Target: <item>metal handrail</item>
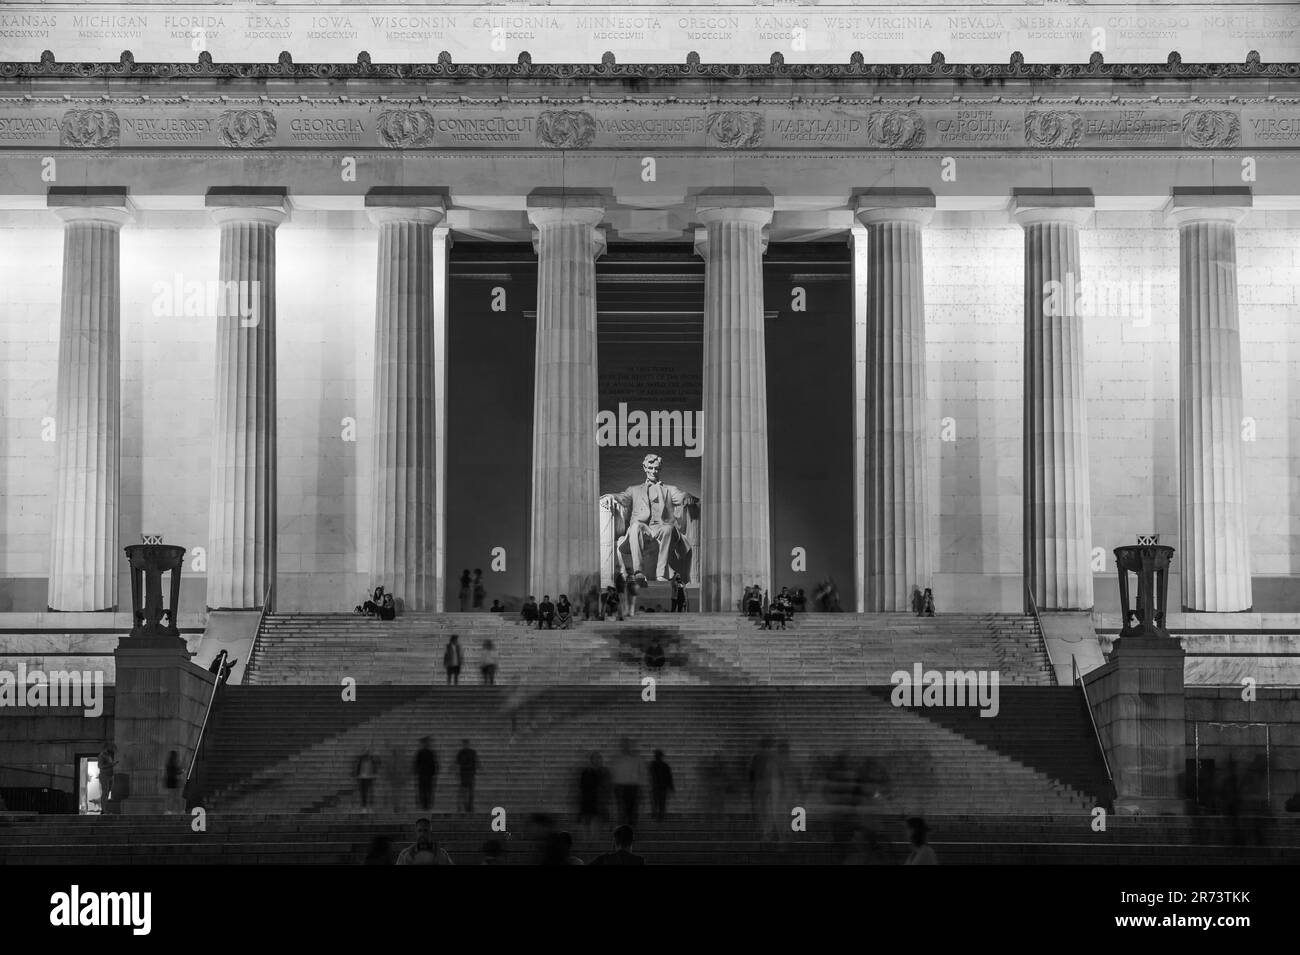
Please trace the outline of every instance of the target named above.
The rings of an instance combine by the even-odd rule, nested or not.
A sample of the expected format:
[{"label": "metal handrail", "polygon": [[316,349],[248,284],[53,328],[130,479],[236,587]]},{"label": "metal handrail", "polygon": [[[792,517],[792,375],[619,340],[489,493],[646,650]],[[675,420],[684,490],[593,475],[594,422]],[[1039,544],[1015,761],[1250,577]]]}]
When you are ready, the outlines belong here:
[{"label": "metal handrail", "polygon": [[1106,749],[1093,713],[1085,684],[1077,664],[1077,658],[1071,653],[1071,658],[1073,681],[1082,691],[1085,705],[1099,750],[1101,755],[1108,782],[1113,784],[1113,778],[1106,753]]},{"label": "metal handrail", "polygon": [[260,613],[252,643],[250,647],[244,670],[241,676],[241,684],[246,680],[255,659],[260,643],[260,638],[264,622],[267,615],[271,610],[274,583],[269,583],[264,596],[263,606]]},{"label": "metal handrail", "polygon": [[[195,745],[185,780],[187,786],[192,781],[199,754],[204,740],[214,706],[218,688],[222,685],[221,669],[229,655],[223,648],[218,655],[221,665],[217,669],[217,678],[213,684],[209,700]],[[245,666],[246,674],[255,653],[261,628],[272,599],[273,584],[268,584],[253,641]]]},{"label": "metal handrail", "polygon": [[1046,640],[1041,618],[1032,589],[1027,580],[1025,586],[1025,591],[1029,608],[1037,628],[1041,647],[1048,660],[1052,686],[1059,686],[1059,681],[1056,674],[1056,669],[1049,646]]},{"label": "metal handrail", "polygon": [[190,764],[187,772],[185,781],[187,785],[192,781],[194,771],[214,705],[217,691],[222,682],[220,676],[222,667],[228,654],[224,649],[217,655],[218,665],[209,700],[195,745]]}]

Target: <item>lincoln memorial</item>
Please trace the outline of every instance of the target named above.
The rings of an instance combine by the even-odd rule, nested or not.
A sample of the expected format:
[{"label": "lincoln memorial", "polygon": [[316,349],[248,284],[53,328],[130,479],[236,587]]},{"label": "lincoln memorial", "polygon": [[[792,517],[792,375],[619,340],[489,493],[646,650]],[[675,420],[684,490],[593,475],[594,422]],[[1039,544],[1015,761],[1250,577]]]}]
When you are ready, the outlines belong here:
[{"label": "lincoln memorial", "polygon": [[663,455],[665,480],[699,501],[690,585],[703,610],[735,609],[745,585],[807,589],[833,579],[849,611],[907,610],[913,587],[931,587],[949,610],[1084,609],[1115,602],[1113,546],[1151,532],[1176,548],[1173,604],[1200,612],[1300,611],[1300,13],[1291,5],[931,7],[783,3],[765,6],[149,5],[0,6],[0,376],[3,380],[0,610],[100,611],[128,605],[123,547],[147,531],[188,547],[183,585],[189,607],[347,610],[380,584],[413,610],[454,609],[462,570],[482,569],[488,594],[514,608],[529,594],[576,592],[602,568],[601,499],[637,481],[646,452]]}]

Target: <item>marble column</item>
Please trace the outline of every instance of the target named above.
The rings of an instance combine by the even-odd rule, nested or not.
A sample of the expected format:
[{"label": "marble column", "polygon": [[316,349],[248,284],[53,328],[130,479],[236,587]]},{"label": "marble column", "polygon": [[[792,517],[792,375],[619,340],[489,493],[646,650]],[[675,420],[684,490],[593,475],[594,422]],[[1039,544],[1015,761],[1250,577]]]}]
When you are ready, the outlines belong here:
[{"label": "marble column", "polygon": [[370,586],[383,585],[403,601],[408,610],[436,610],[437,492],[436,458],[435,327],[434,230],[445,214],[441,199],[425,199],[423,205],[377,205],[367,200],[371,220],[379,227],[374,368]]},{"label": "marble column", "polygon": [[864,561],[862,591],[865,612],[910,611],[912,587],[930,587],[932,568],[932,523],[929,502],[928,433],[922,229],[932,216],[933,195],[924,206],[915,198],[891,200],[860,196],[855,216],[867,232],[866,296],[863,472],[856,477],[863,485],[861,520],[863,524]]},{"label": "marble column", "polygon": [[598,483],[599,463],[595,431],[598,400],[595,261],[605,250],[604,231],[598,227],[604,215],[603,200],[595,194],[529,198],[528,217],[535,229],[535,246],[539,259],[538,279],[529,590],[539,601],[548,593],[554,601],[561,592],[580,603],[587,579],[599,573]]},{"label": "marble column", "polygon": [[772,587],[764,312],[762,259],[767,243],[765,230],[772,218],[773,206],[771,196],[718,196],[698,199],[695,250],[705,260],[703,406],[701,509],[701,611],[736,611],[745,586],[758,582],[769,591]]},{"label": "marble column", "polygon": [[1069,193],[1015,197],[1012,213],[1024,229],[1024,320],[1023,491],[1024,575],[1040,610],[1090,609],[1093,604],[1090,488],[1084,377],[1083,316],[1076,313],[1081,277],[1078,231],[1092,215],[1091,194]]},{"label": "marble column", "polygon": [[123,559],[118,547],[120,419],[120,227],[131,218],[125,190],[95,192],[53,189],[46,202],[65,223],[55,422],[56,463],[48,608],[60,611],[110,611],[117,603],[117,576]]},{"label": "marble column", "polygon": [[1217,206],[1211,196],[1174,195],[1168,215],[1180,230],[1179,356],[1179,425],[1180,529],[1176,568],[1181,570],[1182,604],[1188,610],[1211,612],[1246,611],[1252,607],[1252,596],[1243,449],[1241,438],[1243,415],[1242,365],[1239,329],[1235,229],[1250,203],[1249,196],[1223,196]]},{"label": "marble column", "polygon": [[212,217],[221,228],[219,278],[226,291],[216,317],[216,405],[210,487],[209,548],[207,562],[207,605],[214,609],[259,609],[275,576],[276,546],[276,442],[275,245],[276,227],[288,217],[286,199],[264,194],[224,194],[207,196]]}]

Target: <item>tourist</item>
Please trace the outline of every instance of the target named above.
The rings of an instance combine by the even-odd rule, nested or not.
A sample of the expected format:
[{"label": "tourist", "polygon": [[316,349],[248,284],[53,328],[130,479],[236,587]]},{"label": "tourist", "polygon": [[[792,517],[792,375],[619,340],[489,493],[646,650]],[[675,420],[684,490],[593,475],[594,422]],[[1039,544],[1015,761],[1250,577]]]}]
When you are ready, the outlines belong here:
[{"label": "tourist", "polygon": [[538,621],[539,609],[534,596],[530,594],[524,603],[521,610],[521,618],[526,627]]},{"label": "tourist", "polygon": [[599,585],[599,578],[593,575],[588,586],[585,591],[583,601],[583,616],[584,622],[593,618],[600,620],[603,616],[602,595]]},{"label": "tourist", "polygon": [[238,662],[238,658],[230,658],[228,654],[223,651],[223,661],[220,672],[218,676],[218,684],[221,685],[228,683],[233,671],[234,667]]},{"label": "tourist", "polygon": [[801,614],[806,613],[807,603],[807,597],[804,588],[798,588],[792,598],[792,601],[795,611]]},{"label": "tourist", "polygon": [[481,669],[484,685],[495,686],[495,676],[498,668],[497,653],[492,639],[488,638],[484,640]]},{"label": "tourist", "polygon": [[549,629],[554,629],[555,610],[555,606],[548,595],[544,595],[543,600],[538,606],[538,630],[542,629],[543,624]]},{"label": "tourist", "polygon": [[480,569],[475,569],[472,584],[472,606],[473,610],[482,612],[486,593],[483,577],[483,571]]},{"label": "tourist", "polygon": [[556,606],[556,619],[559,629],[569,629],[573,622],[572,607],[566,594],[561,594]]},{"label": "tourist", "polygon": [[620,754],[613,759],[611,775],[621,822],[632,825],[636,825],[639,800],[640,764],[633,753],[631,741],[623,738]]},{"label": "tourist", "polygon": [[380,604],[379,615],[382,620],[391,621],[395,619],[396,613],[396,602],[394,596],[389,592],[385,592],[382,597]]},{"label": "tourist", "polygon": [[383,764],[383,768],[394,814],[399,813],[408,808],[404,803],[404,789],[406,777],[404,767],[405,761],[398,746],[394,745],[389,748]]},{"label": "tourist", "polygon": [[621,825],[614,831],[613,838],[615,848],[613,852],[604,854],[593,860],[592,865],[645,865],[644,857],[631,853],[634,837],[634,831],[631,825]]},{"label": "tourist", "polygon": [[456,757],[460,780],[459,797],[461,811],[468,814],[472,814],[476,774],[481,765],[476,752],[470,745],[470,741],[465,739]]},{"label": "tourist", "polygon": [[555,849],[554,856],[560,864],[569,865],[584,865],[583,861],[573,854],[573,838],[571,833],[567,831],[560,831],[554,835],[554,843]]},{"label": "tourist", "polygon": [[469,569],[464,569],[459,581],[459,608],[460,612],[467,612],[469,608],[472,591],[472,579]]},{"label": "tourist", "polygon": [[458,685],[460,672],[463,661],[461,648],[458,641],[458,635],[452,633],[444,651],[443,665],[446,672],[446,679],[447,685]]},{"label": "tourist", "polygon": [[100,802],[101,806],[101,812],[107,812],[112,793],[113,783],[117,761],[117,753],[113,742],[106,742],[97,756],[101,794]]},{"label": "tourist", "polygon": [[773,765],[775,758],[772,739],[764,737],[760,742],[759,749],[750,760],[749,771],[749,782],[751,801],[751,811],[764,836],[767,837],[771,814],[773,786]]},{"label": "tourist", "polygon": [[377,835],[372,838],[363,861],[362,865],[392,865],[395,861],[391,841],[387,836]]},{"label": "tourist", "polygon": [[626,592],[627,616],[630,618],[635,617],[637,597],[640,591],[643,580],[639,575],[627,579],[625,583]]},{"label": "tourist", "polygon": [[604,767],[600,752],[591,752],[588,765],[581,772],[579,782],[580,806],[579,811],[579,819],[587,829],[589,838],[593,833],[593,826],[599,822],[602,826],[607,822],[610,781],[609,771]]},{"label": "tourist", "polygon": [[377,586],[374,590],[370,599],[363,604],[362,609],[365,616],[379,616],[382,610],[385,590],[382,586]]},{"label": "tourist", "polygon": [[499,599],[494,599],[490,608],[489,607],[489,612],[496,613],[502,613],[506,609]]},{"label": "tourist", "polygon": [[672,601],[671,612],[685,612],[687,597],[685,584],[680,574],[676,574],[673,578],[672,585],[672,589],[673,597]]},{"label": "tourist", "polygon": [[794,606],[787,587],[783,587],[780,592],[775,602],[775,607],[783,630],[786,629],[787,623],[793,619],[794,613]]},{"label": "tourist", "polygon": [[369,801],[374,782],[378,775],[378,761],[367,748],[361,754],[357,762],[354,772],[358,785],[362,812],[369,813]]},{"label": "tourist", "polygon": [[174,791],[180,787],[181,779],[181,766],[178,752],[172,749],[168,754],[165,765],[164,774],[165,787],[169,790]]},{"label": "tourist", "polygon": [[620,598],[613,585],[606,588],[604,599],[604,619],[616,616],[619,621],[623,621],[623,617]]},{"label": "tourist", "polygon": [[842,611],[837,587],[832,576],[827,578],[828,588],[828,602],[830,612],[838,613]]},{"label": "tourist", "polygon": [[924,592],[924,615],[928,617],[935,617],[935,606],[934,599],[931,588],[927,587]]},{"label": "tourist", "polygon": [[613,584],[618,600],[618,620],[623,620],[626,613],[626,601],[627,581],[620,569],[615,571]]},{"label": "tourist", "polygon": [[662,822],[666,813],[666,805],[669,794],[675,791],[671,769],[664,759],[664,754],[662,750],[655,750],[649,769],[652,803],[652,816],[657,821]]},{"label": "tourist", "polygon": [[917,617],[921,616],[924,610],[924,597],[919,587],[913,585],[910,601],[910,606]]},{"label": "tourist", "polygon": [[660,669],[666,664],[666,656],[657,636],[652,639],[651,643],[646,649],[644,658],[645,666],[651,669]]},{"label": "tourist", "polygon": [[911,817],[906,820],[909,842],[911,849],[908,857],[904,863],[906,865],[937,865],[938,861],[933,849],[927,842],[928,826],[921,817]]},{"label": "tourist", "polygon": [[396,865],[450,865],[454,864],[450,857],[432,837],[430,822],[427,818],[420,818],[416,824],[416,841],[399,854]]},{"label": "tourist", "polygon": [[421,809],[426,812],[431,811],[434,803],[438,765],[436,754],[431,745],[431,738],[427,736],[421,740],[421,745],[415,756],[414,769],[417,780],[418,797]]}]

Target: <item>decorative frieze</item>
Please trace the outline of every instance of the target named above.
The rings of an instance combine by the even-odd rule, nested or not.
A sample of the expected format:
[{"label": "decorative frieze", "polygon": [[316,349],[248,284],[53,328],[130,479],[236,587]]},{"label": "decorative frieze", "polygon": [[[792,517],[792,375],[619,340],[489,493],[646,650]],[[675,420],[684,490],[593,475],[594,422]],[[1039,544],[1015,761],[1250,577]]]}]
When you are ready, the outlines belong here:
[{"label": "decorative frieze", "polygon": [[714,150],[1021,150],[1077,150],[1288,148],[1300,140],[1300,99],[1214,105],[1163,103],[1079,103],[1061,107],[990,100],[919,102],[906,105],[840,100],[766,100],[742,109],[707,101],[599,99],[570,108],[536,98],[512,102],[495,99],[401,102],[390,99],[344,100],[190,100],[169,102],[126,98],[86,100],[84,105],[25,98],[0,101],[0,145],[41,149],[183,149],[213,147],[232,149],[510,149],[599,150],[659,148]]}]

